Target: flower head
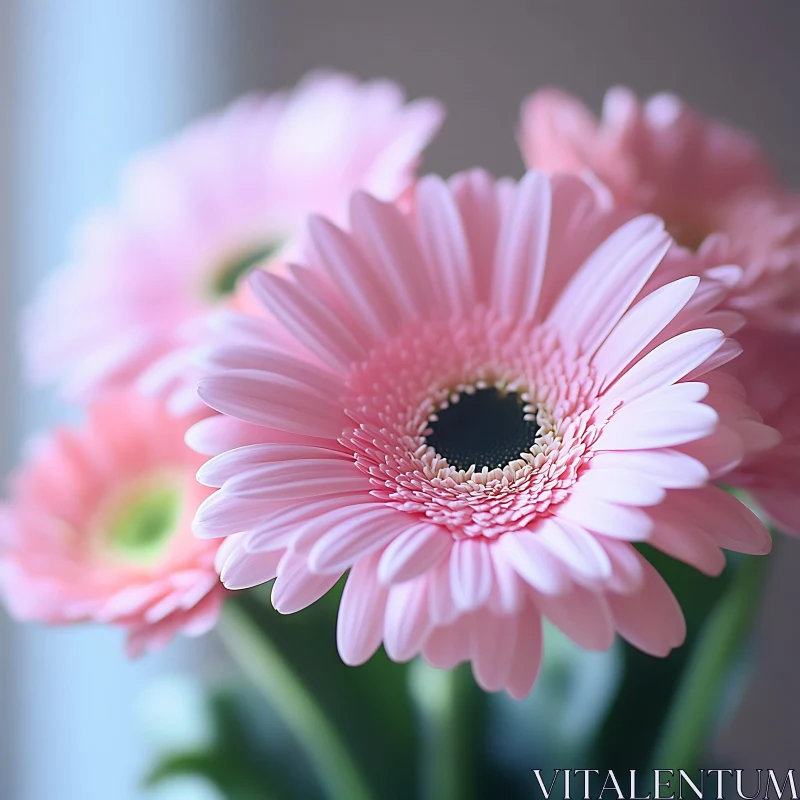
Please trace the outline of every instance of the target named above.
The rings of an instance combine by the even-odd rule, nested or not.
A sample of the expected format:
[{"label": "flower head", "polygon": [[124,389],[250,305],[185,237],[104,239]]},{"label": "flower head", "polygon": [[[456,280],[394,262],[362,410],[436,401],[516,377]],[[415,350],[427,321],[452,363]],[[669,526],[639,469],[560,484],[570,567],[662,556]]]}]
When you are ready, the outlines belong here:
[{"label": "flower head", "polygon": [[182,379],[191,347],[208,311],[226,302],[240,279],[254,264],[302,251],[305,215],[314,211],[342,220],[349,195],[358,187],[390,200],[409,187],[420,155],[441,122],[441,107],[428,99],[405,104],[400,88],[384,80],[361,84],[346,75],[325,73],[308,76],[293,93],[246,97],[221,114],[196,123],[173,140],[142,157],[128,170],[119,207],[97,216],[83,229],[74,263],[55,275],[28,315],[25,333],[29,366],[38,378],[66,378],[68,394],[82,398],[139,381],[149,391],[167,391],[177,412],[192,406],[196,396],[193,381]]},{"label": "flower head", "polygon": [[678,243],[711,255],[716,263],[734,263],[743,267],[742,278],[730,294],[728,303],[761,327],[800,332],[800,197],[783,189],[776,181],[771,167],[752,138],[718,121],[708,119],[669,94],[656,95],[642,104],[631,91],[615,87],[606,94],[602,117],[598,120],[577,100],[552,88],[535,93],[523,105],[519,139],[527,165],[550,172],[593,173],[608,186],[616,201],[627,208],[659,214]]},{"label": "flower head", "polygon": [[759,413],[765,422],[780,432],[782,440],[776,447],[752,455],[727,478],[728,483],[751,493],[760,506],[782,531],[800,536],[800,421],[797,410],[800,399],[800,371],[794,368],[800,343],[800,336],[748,327],[739,334],[743,347],[743,354],[730,365],[730,370],[747,388],[747,400]]},{"label": "flower head", "polygon": [[710,473],[728,471],[750,448],[752,433],[762,442],[772,435],[742,403],[730,375],[717,380],[717,367],[738,353],[727,335],[740,318],[714,312],[724,292],[713,277],[670,278],[695,257],[673,247],[659,219],[617,212],[583,180],[531,172],[517,185],[473,171],[446,182],[430,176],[418,183],[408,211],[360,193],[352,200],[348,234],[324,219],[312,219],[313,258],[309,267],[290,266],[288,277],[254,271],[250,285],[283,334],[244,318],[223,332],[209,359],[216,371],[201,382],[200,396],[220,414],[198,424],[189,439],[205,452],[219,452],[198,473],[203,483],[220,489],[199,508],[194,530],[201,536],[225,536],[218,563],[224,584],[238,589],[275,578],[272,601],[280,612],[294,612],[319,598],[349,569],[339,614],[337,643],[346,663],[362,663],[383,642],[391,658],[404,661],[419,653],[439,667],[470,660],[480,685],[523,697],[535,681],[541,653],[540,620],[545,615],[586,648],[608,648],[616,631],[647,652],[663,655],[681,643],[685,629],[679,607],[662,579],[630,543],[645,540],[714,574],[725,565],[719,546],[760,554],[770,549],[768,533],[745,506],[708,484]]},{"label": "flower head", "polygon": [[128,648],[131,655],[165,645],[177,632],[198,636],[215,624],[225,592],[213,567],[217,544],[193,537],[190,523],[199,504],[210,493],[194,480],[199,457],[182,442],[188,420],[173,417],[156,401],[130,393],[106,396],[88,408],[88,419],[81,430],[60,429],[38,444],[28,463],[13,478],[11,499],[1,510],[0,586],[10,612],[17,618],[63,624],[90,620],[122,626],[128,631]]}]

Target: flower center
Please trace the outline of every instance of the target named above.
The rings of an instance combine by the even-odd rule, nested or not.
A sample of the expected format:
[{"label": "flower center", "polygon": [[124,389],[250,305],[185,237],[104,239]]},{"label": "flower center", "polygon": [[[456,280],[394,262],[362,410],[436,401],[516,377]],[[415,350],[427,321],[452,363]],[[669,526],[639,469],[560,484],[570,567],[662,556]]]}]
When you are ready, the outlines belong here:
[{"label": "flower center", "polygon": [[259,263],[271,259],[282,247],[283,241],[274,241],[267,244],[247,251],[243,254],[227,260],[213,273],[209,289],[211,296],[216,300],[224,299],[234,292],[239,281],[255,266]]},{"label": "flower center", "polygon": [[183,493],[178,485],[148,482],[137,486],[118,502],[110,515],[105,537],[107,547],[113,557],[128,563],[144,566],[155,563],[161,558],[178,526],[181,517]]},{"label": "flower center", "polygon": [[494,387],[462,392],[454,397],[450,403],[429,418],[429,431],[425,437],[427,444],[432,448],[453,467],[467,471],[473,464],[476,470],[501,468],[531,449],[539,432],[539,426],[524,410],[525,403],[518,393],[511,391],[503,392]]}]

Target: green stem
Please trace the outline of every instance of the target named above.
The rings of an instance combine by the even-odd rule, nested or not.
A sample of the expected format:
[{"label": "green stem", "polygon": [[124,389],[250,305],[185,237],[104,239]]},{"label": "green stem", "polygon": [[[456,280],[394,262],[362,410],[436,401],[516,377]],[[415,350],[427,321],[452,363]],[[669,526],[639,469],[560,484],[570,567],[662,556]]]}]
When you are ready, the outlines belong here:
[{"label": "green stem", "polygon": [[707,621],[685,671],[655,750],[653,765],[662,768],[693,770],[697,769],[719,708],[720,696],[725,687],[729,667],[749,634],[759,603],[770,559],[764,556],[746,556],[738,566],[736,575]]},{"label": "green stem", "polygon": [[243,605],[230,599],[226,604],[218,630],[232,658],[280,716],[284,723],[304,748],[327,795],[332,800],[370,800],[372,795],[357,764],[324,711],[268,638],[265,633]]},{"label": "green stem", "polygon": [[483,726],[474,718],[481,700],[467,665],[450,670],[440,670],[430,666],[419,658],[411,665],[409,676],[410,693],[420,716],[422,745],[422,787],[420,796],[425,800],[468,800],[475,794],[476,750],[476,739]]}]

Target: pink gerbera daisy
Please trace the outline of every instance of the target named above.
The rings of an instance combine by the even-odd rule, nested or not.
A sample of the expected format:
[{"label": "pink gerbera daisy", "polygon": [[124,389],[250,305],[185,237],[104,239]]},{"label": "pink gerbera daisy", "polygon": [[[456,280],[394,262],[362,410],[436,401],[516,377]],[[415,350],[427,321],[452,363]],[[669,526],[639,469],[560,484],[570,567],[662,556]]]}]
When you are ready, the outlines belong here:
[{"label": "pink gerbera daisy", "polygon": [[595,173],[609,188],[617,202],[627,208],[659,214],[679,244],[703,251],[714,247],[715,258],[743,266],[742,278],[727,302],[747,315],[748,320],[764,327],[800,332],[800,196],[786,191],[777,182],[771,167],[751,137],[718,121],[704,117],[671,94],[659,94],[642,103],[626,88],[613,88],[607,93],[600,121],[576,99],[557,90],[545,89],[530,96],[523,105],[519,139],[527,166],[552,172]]},{"label": "pink gerbera daisy", "polygon": [[800,417],[797,412],[800,401],[800,371],[797,367],[797,355],[800,350],[800,336],[748,327],[739,334],[743,345],[743,355],[731,364],[731,370],[747,388],[747,400],[761,415],[766,422],[780,432],[782,440],[774,449],[752,456],[727,479],[730,484],[746,490],[752,494],[760,506],[783,531],[800,536]]},{"label": "pink gerbera daisy", "polygon": [[696,249],[706,265],[734,263],[742,266],[741,277],[729,284],[726,305],[745,315],[748,325],[741,337],[746,353],[733,364],[733,370],[747,390],[747,400],[783,437],[782,443],[767,454],[752,458],[726,480],[752,492],[766,512],[786,531],[800,533],[800,429],[791,411],[800,401],[800,375],[791,367],[800,332],[800,196],[779,187],[771,168],[752,139],[722,123],[704,117],[671,95],[658,95],[641,104],[631,92],[618,88],[609,90],[599,122],[579,101],[553,89],[534,93],[524,104],[519,139],[527,164],[553,172],[594,172],[609,188],[618,203],[630,209],[659,213],[680,242]]},{"label": "pink gerbera daisy", "polygon": [[[256,270],[251,289],[284,330],[259,339],[257,319],[231,325],[210,357],[217,370],[200,384],[201,398],[222,414],[198,424],[190,438],[206,452],[250,442],[212,458],[198,473],[202,482],[220,489],[199,508],[194,530],[201,536],[229,536],[220,549],[221,580],[231,589],[275,579],[272,601],[280,612],[298,611],[328,591],[349,569],[338,619],[338,650],[349,665],[365,661],[382,642],[391,658],[402,661],[419,654],[441,668],[469,659],[480,686],[522,697],[531,690],[540,662],[543,615],[586,648],[608,648],[617,632],[650,654],[665,655],[685,637],[683,615],[665,583],[631,543],[645,540],[714,574],[725,566],[720,546],[751,553],[768,552],[770,536],[749,509],[709,483],[710,473],[721,474],[739,462],[754,441],[764,444],[772,435],[740,401],[734,380],[716,369],[738,352],[725,334],[739,319],[712,311],[724,294],[712,278],[665,279],[659,270],[671,243],[660,220],[649,215],[631,218],[607,207],[586,183],[530,171],[518,185],[475,171],[452,179],[424,178],[415,189],[409,211],[358,192],[351,203],[349,233],[318,217],[310,225],[314,256],[309,267],[290,267],[288,278]],[[680,249],[670,259],[694,258]]]},{"label": "pink gerbera daisy", "polygon": [[351,192],[360,187],[391,200],[408,187],[421,154],[442,121],[440,105],[427,99],[405,105],[401,88],[385,80],[360,84],[347,75],[320,73],[306,78],[293,93],[246,97],[221,114],[196,123],[178,137],[141,158],[126,173],[120,206],[96,217],[82,230],[74,263],[55,275],[27,317],[26,331],[27,356],[32,373],[40,379],[64,378],[69,395],[84,398],[100,391],[128,385],[142,377],[146,390],[170,390],[176,411],[192,404],[195,394],[193,382],[181,379],[187,367],[187,352],[207,312],[228,299],[241,276],[257,262],[301,250],[305,215],[315,211],[342,220]]},{"label": "pink gerbera daisy", "polygon": [[8,609],[17,618],[58,624],[93,621],[123,626],[128,632],[128,651],[133,655],[163,646],[178,632],[196,636],[208,630],[217,619],[225,593],[213,565],[218,545],[192,536],[191,521],[200,503],[210,492],[194,480],[199,458],[182,441],[188,420],[175,418],[155,401],[130,393],[105,397],[89,407],[86,425],[80,430],[60,429],[38,444],[30,460],[13,478],[11,500],[1,510],[0,582]]}]

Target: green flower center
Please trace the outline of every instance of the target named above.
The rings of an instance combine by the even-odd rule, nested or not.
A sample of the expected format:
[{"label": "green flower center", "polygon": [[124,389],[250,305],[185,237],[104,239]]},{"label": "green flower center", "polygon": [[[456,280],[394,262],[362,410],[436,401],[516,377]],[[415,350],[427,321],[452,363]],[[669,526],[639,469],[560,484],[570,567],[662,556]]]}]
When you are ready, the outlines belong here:
[{"label": "green flower center", "polygon": [[479,472],[484,466],[489,469],[502,468],[528,450],[535,442],[539,427],[536,422],[525,419],[524,402],[516,392],[502,392],[495,388],[478,389],[471,393],[461,392],[457,401],[438,411],[430,420],[426,442],[453,467],[467,471],[473,464]]},{"label": "green flower center", "polygon": [[209,289],[211,296],[216,300],[224,299],[234,292],[240,280],[255,266],[260,262],[269,260],[277,254],[283,245],[283,241],[274,241],[263,246],[252,249],[239,256],[228,260],[218,269],[213,274]]},{"label": "green flower center", "polygon": [[151,565],[162,558],[181,518],[183,493],[178,485],[154,485],[150,482],[138,487],[124,498],[115,508],[106,532],[107,547],[114,559],[141,566]]}]

